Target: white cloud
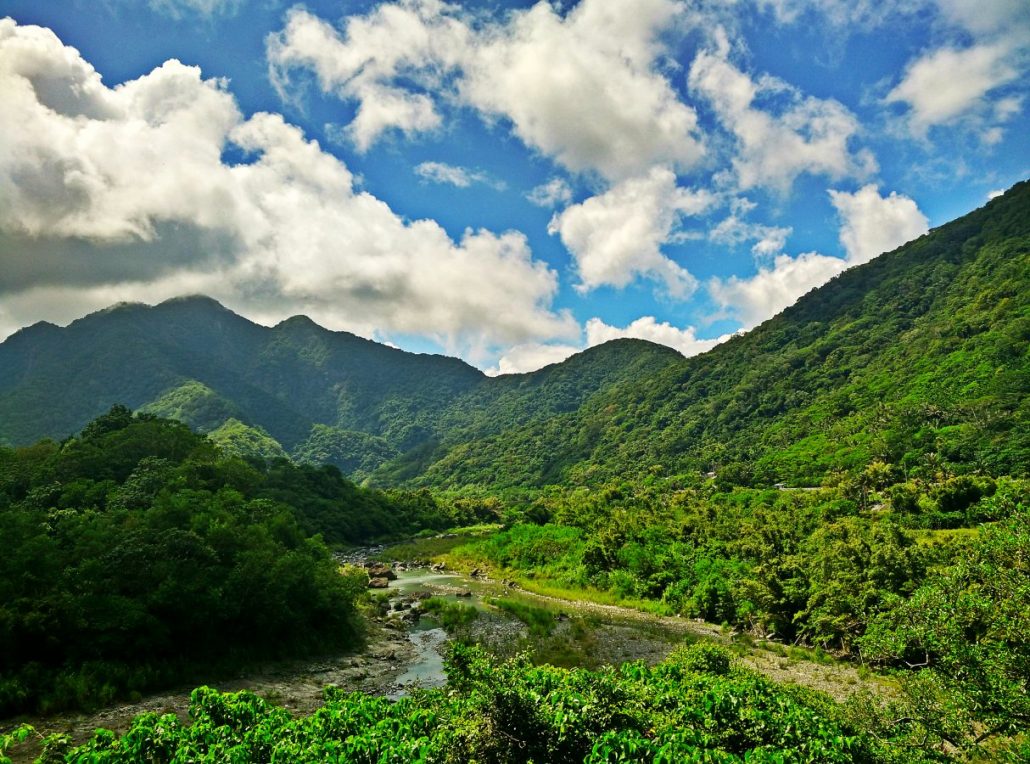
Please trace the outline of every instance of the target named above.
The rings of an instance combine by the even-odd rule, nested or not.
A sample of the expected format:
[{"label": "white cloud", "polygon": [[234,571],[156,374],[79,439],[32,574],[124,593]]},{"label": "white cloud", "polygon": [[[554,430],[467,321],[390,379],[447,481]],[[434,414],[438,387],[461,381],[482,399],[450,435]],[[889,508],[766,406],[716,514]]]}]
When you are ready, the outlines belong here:
[{"label": "white cloud", "polygon": [[527,199],[535,205],[546,208],[566,205],[572,200],[572,190],[567,182],[559,177],[555,177],[531,190],[527,195]]},{"label": "white cloud", "polygon": [[992,190],[988,192],[987,196],[987,200],[989,201],[1001,196],[1005,194],[1005,189],[995,189],[997,190]]},{"label": "white cloud", "polygon": [[690,326],[680,329],[667,322],[658,322],[653,316],[644,316],[635,320],[623,328],[612,326],[597,318],[592,318],[586,323],[587,343],[589,348],[618,338],[632,338],[646,340],[673,348],[686,357],[704,353],[733,336],[729,334],[710,339],[697,338],[695,327]]},{"label": "white cloud", "polygon": [[458,7],[431,0],[409,0],[377,6],[369,15],[348,17],[341,32],[306,11],[293,9],[283,31],[269,39],[268,54],[272,72],[284,93],[289,89],[293,69],[313,70],[323,91],[358,103],[358,116],[349,128],[357,148],[366,149],[392,127],[410,135],[435,128],[441,123],[440,105],[451,102],[474,108],[487,120],[504,119],[523,142],[575,172],[596,172],[613,181],[634,176],[659,163],[684,170],[695,165],[703,153],[694,110],[680,99],[660,67],[665,52],[660,38],[685,10],[673,0],[643,0],[631,4],[584,0],[563,16],[556,7],[542,1],[527,10],[513,11],[498,22],[472,18]]},{"label": "white cloud", "polygon": [[761,9],[770,9],[778,22],[786,24],[795,24],[808,13],[818,13],[831,23],[839,27],[845,26],[870,27],[878,25],[891,15],[900,11],[910,11],[912,4],[911,0],[899,2],[892,0],[756,0],[756,5]]},{"label": "white cloud", "polygon": [[482,184],[497,188],[503,188],[504,184],[494,181],[490,176],[483,172],[439,162],[429,161],[418,164],[414,169],[416,175],[428,182],[455,186],[461,188],[467,188],[474,184]]},{"label": "white cloud", "polygon": [[898,17],[921,18],[924,25],[927,17],[944,24],[958,27],[974,35],[990,34],[1030,20],[1030,8],[1024,0],[754,0],[759,9],[769,9],[779,23],[792,24],[807,21],[806,14],[817,14],[837,27],[856,27],[867,30],[888,23],[897,23]]},{"label": "white cloud", "polygon": [[[432,96],[393,84],[403,78],[416,78],[428,85],[440,85],[443,74],[457,66],[467,46],[468,27],[444,13],[450,7],[434,0],[380,5],[366,17],[351,17],[342,36],[330,25],[298,6],[289,11],[285,28],[268,39],[268,56],[273,81],[284,95],[291,88],[290,74],[295,68],[314,71],[323,92],[335,92],[340,98],[359,103],[357,114],[346,130],[358,151],[366,151],[388,130],[395,129],[410,136],[437,128],[442,121]],[[432,71],[427,71],[424,64],[433,61]]]},{"label": "white cloud", "polygon": [[941,14],[945,19],[975,35],[979,36],[1012,30],[1022,27],[1024,31],[1030,22],[1030,5],[1023,0],[934,0]]},{"label": "white cloud", "polygon": [[712,278],[707,285],[709,293],[719,306],[741,320],[745,328],[750,328],[775,315],[812,289],[816,288],[847,268],[864,263],[921,235],[928,230],[928,221],[911,198],[893,192],[887,197],[882,197],[875,185],[869,184],[852,193],[830,190],[829,195],[841,221],[840,240],[846,254],[845,258],[831,257],[814,252],[804,253],[795,257],[780,253],[768,264],[760,265],[757,275],[747,278],[732,276],[727,279]]},{"label": "white cloud", "polygon": [[713,279],[708,282],[708,292],[721,307],[730,311],[740,319],[745,329],[751,328],[778,313],[812,289],[823,284],[848,266],[845,260],[810,252],[795,257],[785,254],[777,256],[770,267],[761,267],[755,276],[744,279],[734,276],[724,280]]},{"label": "white cloud", "polygon": [[[433,220],[406,221],[373,195],[357,190],[347,167],[277,115],[258,114],[245,121],[223,82],[202,79],[199,69],[171,61],[133,81],[108,89],[93,68],[49,31],[7,20],[0,21],[0,89],[5,95],[0,130],[5,139],[0,162],[0,289],[6,304],[27,294],[77,303],[106,300],[130,286],[135,299],[160,299],[181,289],[209,293],[251,316],[304,311],[325,325],[370,334],[375,330],[433,337],[450,351],[481,359],[493,348],[536,339],[573,336],[579,331],[571,316],[552,310],[558,274],[533,257],[523,234],[469,230],[456,242]],[[250,154],[251,162],[228,166],[220,157],[231,144]],[[61,310],[61,306],[36,304],[35,316]]]},{"label": "white cloud", "polygon": [[534,343],[521,344],[510,349],[499,360],[497,366],[486,372],[492,375],[531,372],[550,364],[561,362],[577,352],[617,339],[629,338],[645,340],[670,347],[686,357],[700,354],[709,350],[733,336],[729,334],[710,339],[698,339],[695,327],[690,326],[680,329],[667,322],[658,322],[654,316],[642,316],[622,328],[605,323],[602,319],[595,317],[588,320],[585,326],[585,343],[581,345]]},{"label": "white cloud", "polygon": [[782,252],[787,239],[792,234],[792,228],[771,226],[746,221],[742,216],[747,210],[746,206],[743,213],[734,212],[715,226],[707,235],[714,242],[735,246],[750,241],[754,242],[751,248],[753,254],[759,257],[768,257]]},{"label": "white cloud", "polygon": [[623,181],[601,194],[569,207],[552,219],[548,231],[558,234],[575,259],[580,279],[579,290],[586,291],[605,285],[623,288],[639,275],[660,281],[671,297],[685,298],[693,292],[698,283],[690,273],[661,252],[661,247],[672,238],[682,215],[700,215],[715,201],[711,193],[678,188],[674,172],[665,168],[654,168],[648,175]]},{"label": "white cloud", "polygon": [[912,199],[894,192],[883,198],[875,185],[869,184],[853,193],[834,190],[829,191],[830,199],[841,220],[840,240],[846,252],[849,264],[860,264],[868,261],[880,254],[891,250],[927,232],[929,227],[929,222]]},{"label": "white cloud", "polygon": [[528,373],[552,364],[561,362],[583,349],[582,347],[563,344],[531,343],[523,343],[510,348],[500,357],[496,366],[485,371],[489,375]]},{"label": "white cloud", "polygon": [[[947,47],[932,51],[910,63],[900,83],[889,92],[885,99],[887,103],[903,102],[909,106],[908,120],[911,131],[921,138],[931,126],[950,124],[973,112],[981,112],[987,107],[987,94],[1019,77],[1019,69],[1013,65],[1013,48],[1007,41],[975,45],[962,49]],[[1010,99],[1002,104],[994,116],[1002,121],[1018,111],[1018,103]]]},{"label": "white cloud", "polygon": [[[834,179],[865,176],[876,169],[875,159],[867,150],[852,151],[849,145],[860,132],[859,122],[848,109],[835,100],[804,97],[783,81],[768,76],[755,80],[728,61],[728,45],[724,39],[717,49],[699,52],[690,68],[689,81],[691,91],[709,102],[723,126],[735,136],[737,152],[732,161],[741,188],[769,187],[782,191],[788,190],[796,177],[803,173],[824,175]],[[783,102],[778,108],[758,106],[771,101]]]}]

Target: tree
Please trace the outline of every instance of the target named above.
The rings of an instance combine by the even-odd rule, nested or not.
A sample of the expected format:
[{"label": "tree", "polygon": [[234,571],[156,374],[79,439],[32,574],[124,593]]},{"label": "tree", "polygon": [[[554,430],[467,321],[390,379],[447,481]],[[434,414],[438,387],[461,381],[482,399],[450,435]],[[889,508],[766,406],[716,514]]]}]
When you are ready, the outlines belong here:
[{"label": "tree", "polygon": [[958,746],[976,745],[994,735],[1024,733],[1030,730],[1030,562],[1030,512],[1023,509],[1001,524],[983,529],[977,541],[940,575],[931,577],[907,600],[898,600],[893,608],[873,621],[862,643],[866,656],[918,669],[905,685],[910,707],[909,716],[934,734]]}]

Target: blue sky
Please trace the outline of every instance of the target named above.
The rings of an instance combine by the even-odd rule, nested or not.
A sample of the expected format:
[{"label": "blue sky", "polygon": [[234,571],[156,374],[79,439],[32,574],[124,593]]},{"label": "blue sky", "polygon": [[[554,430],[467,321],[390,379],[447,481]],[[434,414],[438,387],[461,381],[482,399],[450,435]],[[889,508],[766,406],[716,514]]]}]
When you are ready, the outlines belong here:
[{"label": "blue sky", "polygon": [[1026,77],[1030,66],[1030,5],[1023,0],[776,0],[516,2],[281,2],[277,0],[5,1],[0,12],[0,87],[6,106],[0,118],[0,248],[0,337],[40,319],[61,323],[121,300],[155,302],[184,293],[207,293],[254,320],[271,325],[293,314],[416,351],[447,352],[493,372],[526,371],[616,336],[641,336],[692,354],[765,320],[826,279],[985,203],[989,196],[1030,175]]}]

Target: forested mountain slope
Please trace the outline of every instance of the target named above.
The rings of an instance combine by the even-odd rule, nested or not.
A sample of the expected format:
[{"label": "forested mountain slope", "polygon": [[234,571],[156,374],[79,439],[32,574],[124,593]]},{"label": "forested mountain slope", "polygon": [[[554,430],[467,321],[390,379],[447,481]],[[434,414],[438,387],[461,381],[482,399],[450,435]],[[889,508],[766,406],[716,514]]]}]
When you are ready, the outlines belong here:
[{"label": "forested mountain slope", "polygon": [[[456,359],[407,353],[342,332],[329,332],[303,317],[293,317],[272,328],[258,326],[206,298],[195,297],[170,301],[157,306],[121,305],[84,318],[63,329],[41,323],[15,334],[0,346],[0,433],[12,443],[26,443],[43,436],[64,437],[115,403],[148,408],[155,413],[171,415],[210,431],[232,418],[261,427],[289,449],[307,438],[314,422],[385,435],[401,449],[419,438],[412,430],[418,417],[443,407],[457,393],[481,382],[483,374]],[[412,418],[398,416],[398,410],[411,411]]]},{"label": "forested mountain slope", "polygon": [[137,304],[119,305],[80,319],[64,329],[43,322],[18,332],[0,345],[0,443],[27,444],[43,437],[64,438],[117,403],[183,421],[209,434],[222,448],[239,455],[273,457],[287,451],[301,461],[334,463],[348,473],[362,475],[399,454],[408,454],[397,479],[417,475],[419,462],[435,455],[443,443],[489,434],[578,408],[592,395],[605,387],[653,373],[681,357],[670,348],[635,340],[616,341],[530,375],[490,378],[456,358],[408,353],[342,332],[328,331],[299,315],[270,328],[259,326],[202,296],[172,300],[153,307]]},{"label": "forested mountain slope", "polygon": [[871,262],[849,270],[761,326],[710,351],[600,392],[574,411],[457,444],[432,465],[422,465],[422,484],[450,487],[538,485],[557,482],[592,483],[618,476],[714,470],[728,482],[817,484],[835,471],[857,471],[878,460],[899,472],[982,471],[994,474],[1027,474],[1030,455],[1030,183],[1024,182],[980,209]]},{"label": "forested mountain slope", "polygon": [[210,433],[229,452],[273,457],[284,451],[302,461],[334,463],[346,472],[382,485],[405,483],[477,491],[567,483],[597,483],[619,476],[714,472],[731,484],[817,484],[839,470],[854,473],[879,460],[900,474],[940,471],[1026,474],[1030,457],[1030,183],[1023,182],[982,208],[865,265],[847,271],[761,326],[700,356],[684,359],[668,348],[636,340],[610,342],[533,373],[490,378],[457,359],[403,352],[347,333],[327,331],[300,315],[269,329],[250,322],[205,297],[182,298],[153,307],[121,304],[61,328],[41,322],[0,343],[0,442],[24,444],[45,436],[63,438],[116,403],[179,419]]}]

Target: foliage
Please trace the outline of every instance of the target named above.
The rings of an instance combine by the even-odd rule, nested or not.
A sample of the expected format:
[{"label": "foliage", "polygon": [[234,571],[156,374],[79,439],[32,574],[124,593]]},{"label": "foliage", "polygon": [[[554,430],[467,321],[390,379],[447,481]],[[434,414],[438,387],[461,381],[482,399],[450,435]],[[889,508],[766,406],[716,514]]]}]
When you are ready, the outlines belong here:
[{"label": "foliage", "polygon": [[999,524],[983,528],[978,539],[956,557],[955,562],[928,579],[910,598],[894,600],[893,607],[877,617],[862,641],[866,657],[893,661],[896,665],[918,667],[917,675],[905,685],[908,697],[907,716],[937,736],[959,746],[979,742],[998,734],[1030,734],[1030,583],[1030,511],[1024,509]]},{"label": "foliage", "polygon": [[[310,716],[297,718],[250,693],[221,694],[203,686],[192,693],[189,725],[170,715],[144,714],[121,736],[102,730],[90,741],[66,754],[68,762],[276,761],[421,762],[606,762],[629,761],[683,762],[877,762],[895,759],[892,743],[874,738],[852,725],[832,702],[807,692],[780,688],[752,673],[727,666],[728,659],[711,648],[691,648],[652,668],[636,662],[596,672],[531,666],[522,658],[496,664],[477,649],[457,646],[448,660],[449,687],[420,692],[395,702],[327,687],[325,705]],[[917,753],[908,762],[931,760]]]},{"label": "foliage", "polygon": [[385,438],[367,433],[343,429],[315,423],[308,438],[294,449],[293,456],[298,462],[316,465],[331,464],[337,467],[345,474],[357,477],[366,476],[398,453]]},{"label": "foliage", "polygon": [[265,431],[259,427],[248,426],[234,418],[230,418],[208,434],[209,439],[218,446],[223,453],[250,461],[269,461],[275,459],[285,459],[287,456],[281,445]]},{"label": "foliage", "polygon": [[104,703],[128,692],[150,689],[187,678],[199,671],[226,670],[250,660],[293,656],[353,646],[360,636],[353,604],[366,579],[342,574],[317,533],[334,542],[362,542],[386,535],[410,534],[427,526],[447,527],[453,518],[426,495],[385,494],[357,488],[332,467],[297,466],[285,461],[248,463],[220,452],[210,441],[181,424],[115,407],[61,445],[48,440],[23,449],[0,449],[0,533],[5,551],[0,557],[0,716],[37,707],[42,710]]},{"label": "foliage", "polygon": [[927,564],[946,552],[919,544],[891,513],[862,513],[836,490],[795,492],[740,489],[721,494],[704,485],[672,492],[621,483],[596,492],[575,490],[554,492],[537,500],[531,510],[558,521],[541,525],[519,523],[489,538],[473,541],[451,551],[448,558],[468,566],[487,565],[497,569],[496,576],[520,579],[526,586],[540,590],[540,584],[608,593],[615,601],[653,603],[665,612],[729,624],[788,640],[799,640],[851,654],[869,619],[895,597],[912,593],[924,579]]}]

